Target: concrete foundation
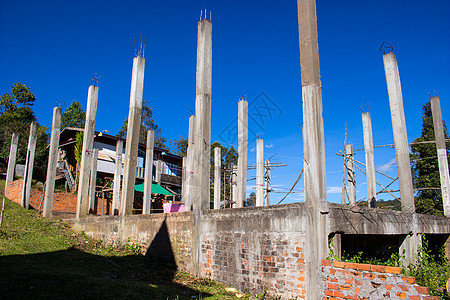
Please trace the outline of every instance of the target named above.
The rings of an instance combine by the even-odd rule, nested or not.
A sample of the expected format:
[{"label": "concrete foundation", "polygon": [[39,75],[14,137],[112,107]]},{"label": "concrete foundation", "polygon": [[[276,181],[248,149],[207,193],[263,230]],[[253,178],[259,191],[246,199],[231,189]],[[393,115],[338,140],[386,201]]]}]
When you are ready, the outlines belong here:
[{"label": "concrete foundation", "polygon": [[374,152],[373,143],[372,126],[370,112],[366,112],[362,114],[364,142],[365,153],[366,165],[367,187],[367,202],[369,207],[377,207],[376,200],[376,180],[375,173]]},{"label": "concrete foundation", "polygon": [[35,152],[37,134],[38,126],[39,126],[37,122],[32,122],[30,126],[30,131],[27,152],[24,175],[24,180],[23,184],[21,200],[21,204],[24,208],[29,209],[29,203],[31,187]]}]

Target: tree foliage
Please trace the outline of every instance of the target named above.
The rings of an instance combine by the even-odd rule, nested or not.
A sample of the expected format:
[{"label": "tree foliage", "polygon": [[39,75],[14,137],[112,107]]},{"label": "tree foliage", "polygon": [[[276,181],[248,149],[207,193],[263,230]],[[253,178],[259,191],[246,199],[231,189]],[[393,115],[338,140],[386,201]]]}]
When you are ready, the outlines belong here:
[{"label": "tree foliage", "polygon": [[79,102],[75,100],[72,101],[72,102],[62,115],[61,120],[61,128],[70,127],[80,128],[84,128],[85,121],[86,117],[86,115]]},{"label": "tree foliage", "polygon": [[179,136],[178,139],[174,140],[170,140],[170,143],[172,147],[172,153],[180,156],[185,157],[187,154],[188,140],[185,138],[181,136]]},{"label": "tree foliage", "polygon": [[[435,143],[428,143],[426,144],[416,144],[411,146],[412,151],[411,158],[414,188],[418,189],[423,188],[440,188],[440,178],[438,161],[437,156],[437,149]],[[437,215],[443,215],[443,208],[441,190],[435,189],[428,190],[421,190],[417,192],[415,199],[416,212]],[[433,124],[433,120],[430,100],[422,108],[423,112],[422,117],[422,132],[420,137],[414,140],[414,142],[430,141],[434,141],[435,137]],[[444,132],[445,138],[448,138],[448,132],[444,121]],[[449,153],[450,149],[449,145],[447,145],[447,153]]]},{"label": "tree foliage", "polygon": [[[19,137],[17,159],[16,164],[24,164],[26,159],[26,155],[31,122],[36,121],[36,117],[31,107],[36,99],[30,88],[20,83],[16,83],[11,86],[11,92],[4,93],[0,98],[0,165],[5,169],[9,156],[10,145],[12,133],[16,133]],[[47,128],[39,125],[37,135],[33,177],[44,181],[46,172],[48,152],[46,148],[49,136],[46,132]]]},{"label": "tree foliage", "polygon": [[[141,121],[139,137],[139,143],[146,143],[147,135],[147,131],[152,129],[155,133],[155,146],[162,148],[167,148],[165,144],[167,140],[161,134],[161,130],[155,122],[153,118],[153,113],[152,108],[148,106],[148,103],[145,99],[142,104]],[[126,139],[127,135],[128,123],[128,119],[126,119],[120,131],[116,136]]]}]

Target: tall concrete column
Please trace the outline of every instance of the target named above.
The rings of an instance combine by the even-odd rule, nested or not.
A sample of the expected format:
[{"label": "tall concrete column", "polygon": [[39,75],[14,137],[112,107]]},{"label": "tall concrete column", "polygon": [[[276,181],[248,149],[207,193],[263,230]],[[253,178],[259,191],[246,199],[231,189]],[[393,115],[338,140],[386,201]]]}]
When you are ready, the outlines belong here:
[{"label": "tall concrete column", "polygon": [[200,239],[202,233],[201,228],[202,211],[210,208],[210,163],[211,125],[211,96],[212,74],[212,22],[206,19],[204,19],[198,22],[197,66],[196,73],[196,93],[195,116],[194,161],[193,166],[194,176],[193,205],[193,219],[194,225],[192,246],[192,256],[194,275],[199,276],[201,273],[202,258]]},{"label": "tall concrete column", "polygon": [[192,211],[194,188],[194,155],[195,151],[194,148],[195,128],[196,124],[195,119],[195,115],[191,115],[189,119],[188,143],[187,154],[186,180],[185,206],[185,211]]},{"label": "tall concrete column", "polygon": [[219,147],[215,147],[214,152],[214,209],[220,209],[220,203],[221,183],[221,148]]},{"label": "tall concrete column", "polygon": [[87,105],[86,117],[83,140],[82,156],[80,165],[79,180],[79,184],[77,198],[77,204],[76,219],[86,217],[88,212],[89,198],[88,196],[89,192],[89,183],[93,153],[93,149],[95,128],[98,96],[98,86],[91,85],[88,90]]},{"label": "tall concrete column", "polygon": [[33,168],[34,162],[35,150],[37,134],[38,126],[38,122],[32,122],[30,126],[30,132],[27,151],[26,161],[24,173],[24,178],[21,199],[21,203],[24,208],[29,209],[29,201],[31,188]]},{"label": "tall concrete column", "polygon": [[265,162],[265,206],[270,206],[270,197],[271,189],[270,185],[271,179],[270,160],[268,158]]},{"label": "tall concrete column", "polygon": [[411,213],[415,212],[412,178],[410,163],[410,154],[407,135],[407,131],[404,112],[401,85],[397,62],[395,55],[393,53],[383,54],[383,59],[389,99],[392,123],[398,174],[402,211]]},{"label": "tall concrete column", "polygon": [[446,145],[443,125],[441,111],[440,102],[439,97],[435,96],[431,98],[431,105],[433,118],[434,130],[437,150],[441,187],[441,191],[443,203],[444,213],[445,217],[450,217],[450,183],[449,170]]},{"label": "tall concrete column", "polygon": [[161,184],[161,180],[162,166],[162,162],[161,160],[157,160],[156,163],[156,168],[155,181],[159,184]]},{"label": "tall concrete column", "polygon": [[122,199],[119,213],[121,217],[132,214],[134,197],[138,147],[139,142],[140,126],[142,106],[143,88],[144,79],[145,59],[137,55],[133,60],[132,81],[131,80],[130,100],[127,133],[124,170],[122,192]]},{"label": "tall concrete column", "polygon": [[151,193],[153,172],[154,138],[154,130],[148,130],[147,135],[146,155],[145,166],[144,184],[143,205],[143,214],[150,214],[151,208]]},{"label": "tall concrete column", "polygon": [[123,144],[123,140],[118,140],[116,143],[116,149],[115,166],[114,177],[113,198],[112,213],[113,215],[117,215],[119,211],[120,195],[121,187],[122,165]]},{"label": "tall concrete column", "polygon": [[97,176],[98,156],[98,151],[99,153],[98,145],[94,145],[96,144],[94,143],[93,153],[93,157],[91,163],[91,174],[90,178],[89,197],[89,205],[90,213],[94,213],[96,204],[95,199],[96,201],[96,182]]},{"label": "tall concrete column", "polygon": [[9,155],[8,164],[7,174],[5,184],[4,194],[6,194],[7,187],[9,183],[13,181],[16,162],[17,150],[18,144],[18,140],[19,136],[17,134],[13,133],[11,139],[10,151]]},{"label": "tall concrete column", "polygon": [[245,99],[238,102],[238,153],[237,186],[237,198],[236,207],[243,207],[244,202],[246,198],[247,169],[248,140],[248,103]]},{"label": "tall concrete column", "polygon": [[354,160],[353,145],[348,143],[345,147],[345,153],[347,160],[347,166],[348,188],[348,192],[350,205],[356,205],[356,183],[354,165]]},{"label": "tall concrete column", "polygon": [[232,202],[232,208],[235,208],[237,204],[238,193],[237,190],[237,167],[233,164],[231,165],[232,173],[231,177],[232,183],[232,198],[231,196]]},{"label": "tall concrete column", "polygon": [[58,150],[60,135],[61,119],[62,109],[59,107],[55,107],[53,110],[52,128],[51,133],[48,162],[46,179],[44,199],[43,217],[50,218],[52,215],[54,192],[55,181],[58,158]]},{"label": "tall concrete column", "polygon": [[298,0],[299,43],[302,87],[303,111],[303,134],[304,172],[304,194],[308,216],[307,233],[307,240],[305,244],[305,262],[308,267],[306,271],[306,298],[311,299],[320,299],[319,292],[321,288],[320,277],[321,260],[328,256],[328,247],[326,225],[326,215],[329,211],[326,199],[326,177],[324,131],[322,112],[322,95],[320,77],[316,12],[316,0]]},{"label": "tall concrete column", "polygon": [[256,149],[257,153],[256,162],[256,206],[263,206],[264,196],[264,143],[263,139],[257,139],[257,145]]},{"label": "tall concrete column", "polygon": [[374,154],[373,141],[372,128],[371,117],[369,112],[363,112],[362,115],[363,130],[364,142],[365,153],[366,165],[367,187],[367,191],[368,207],[374,208],[377,206],[376,201],[376,182],[375,171]]},{"label": "tall concrete column", "polygon": [[186,202],[186,189],[187,171],[187,157],[183,157],[182,160],[182,182],[181,193],[182,203],[185,204]]}]

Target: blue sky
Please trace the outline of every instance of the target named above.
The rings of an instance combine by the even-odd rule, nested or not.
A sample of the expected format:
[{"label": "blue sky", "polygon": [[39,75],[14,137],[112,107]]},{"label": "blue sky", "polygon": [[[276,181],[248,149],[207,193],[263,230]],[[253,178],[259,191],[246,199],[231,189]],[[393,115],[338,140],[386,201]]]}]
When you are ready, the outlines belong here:
[{"label": "blue sky", "polygon": [[[261,121],[250,121],[250,130],[265,140],[266,154],[272,161],[288,163],[287,167],[273,169],[273,186],[278,191],[284,191],[292,185],[302,167],[302,145],[301,134],[302,112],[296,1],[237,1],[21,1],[1,0],[0,5],[0,93],[7,92],[15,81],[30,86],[37,99],[34,109],[41,125],[50,126],[52,108],[58,103],[65,109],[74,99],[86,106],[87,88],[94,73],[101,75],[96,130],[116,134],[127,117],[134,45],[133,37],[145,39],[146,66],[144,88],[144,97],[153,108],[155,119],[166,138],[187,137],[189,111],[194,112],[197,23],[202,9],[212,10],[213,39],[212,139],[237,146],[237,140],[225,139],[221,134],[237,115],[237,99],[245,94],[250,102],[263,91],[276,106],[276,112],[261,125]],[[450,2],[446,0],[422,1],[317,1],[320,62],[323,95],[328,201],[341,202],[342,159],[334,154],[343,148],[344,126],[347,121],[349,143],[353,143],[355,149],[363,148],[361,116],[361,106],[368,102],[371,109],[374,145],[393,143],[387,91],[380,45],[384,40],[393,44],[400,70],[409,142],[419,136],[421,128],[421,107],[428,99],[428,93],[436,90],[440,98],[444,120],[450,120]],[[385,166],[395,158],[394,149],[383,148],[375,151],[375,165],[396,178],[396,165]],[[365,197],[366,190],[364,174],[357,172],[358,199]],[[249,145],[249,164],[254,164],[256,141]],[[284,202],[303,201],[303,194],[293,194]],[[364,163],[364,153],[359,150],[355,158]],[[272,204],[284,195],[278,192],[272,196]],[[385,184],[390,182],[377,175],[377,180]],[[295,189],[303,190],[303,179]],[[254,171],[249,171],[248,178],[254,178]],[[255,183],[249,181],[249,192]]]}]

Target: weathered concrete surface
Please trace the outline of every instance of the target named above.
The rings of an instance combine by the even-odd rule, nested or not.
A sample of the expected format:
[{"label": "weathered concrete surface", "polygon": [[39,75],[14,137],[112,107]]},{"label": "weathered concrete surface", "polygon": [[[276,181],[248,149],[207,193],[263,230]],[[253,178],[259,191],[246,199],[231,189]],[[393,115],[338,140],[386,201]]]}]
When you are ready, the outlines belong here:
[{"label": "weathered concrete surface", "polygon": [[153,169],[154,141],[154,130],[148,130],[147,135],[146,155],[145,166],[144,184],[143,205],[143,214],[149,214],[151,210],[151,193]]},{"label": "weathered concrete surface", "polygon": [[96,205],[95,201],[96,197],[96,183],[97,177],[98,157],[99,153],[98,144],[94,142],[93,155],[91,162],[91,170],[89,186],[89,207],[90,213],[94,213],[94,212]]},{"label": "weathered concrete surface", "polygon": [[80,166],[80,172],[77,202],[77,211],[76,215],[78,219],[86,216],[88,212],[89,198],[88,199],[89,185],[89,181],[91,169],[91,164],[93,153],[94,135],[95,129],[98,95],[99,88],[97,86],[91,85],[88,90],[87,107],[83,141],[82,156]]},{"label": "weathered concrete surface", "polygon": [[52,216],[53,202],[55,181],[57,164],[58,160],[58,148],[60,136],[61,119],[62,109],[59,107],[55,107],[53,110],[52,128],[51,133],[49,152],[48,161],[46,181],[45,189],[44,200],[43,216],[49,218]]},{"label": "weathered concrete surface", "polygon": [[433,119],[434,129],[437,151],[440,176],[441,189],[444,212],[445,217],[450,217],[450,176],[449,171],[447,151],[444,132],[440,103],[439,97],[435,96],[430,99],[431,104]]},{"label": "weathered concrete surface", "polygon": [[194,146],[195,128],[196,124],[195,119],[195,115],[191,115],[189,119],[188,143],[187,153],[186,180],[185,206],[186,211],[192,211],[192,206],[193,200],[192,202],[194,184],[193,180],[194,180],[193,170],[194,160]]},{"label": "weathered concrete surface", "polygon": [[121,179],[123,167],[122,166],[123,143],[123,141],[122,140],[118,140],[116,144],[116,150],[115,165],[114,178],[113,197],[113,201],[112,210],[114,215],[117,215],[119,211],[120,196],[121,186]]},{"label": "weathered concrete surface", "polygon": [[270,200],[271,186],[270,188],[271,178],[270,161],[268,158],[265,162],[265,206],[270,206]]},{"label": "weathered concrete surface", "polygon": [[119,212],[120,216],[128,215],[132,214],[134,195],[134,190],[136,174],[137,157],[140,129],[144,78],[145,60],[143,57],[138,56],[133,59],[132,82],[131,80],[130,98],[127,133],[127,138],[125,154],[124,174],[123,175],[122,191],[121,204]]},{"label": "weathered concrete surface", "polygon": [[214,209],[220,209],[220,205],[221,183],[221,148],[217,146],[214,150]]},{"label": "weathered concrete surface", "polygon": [[246,198],[247,171],[248,140],[248,102],[244,100],[240,100],[238,104],[238,153],[237,178],[237,190],[236,207],[238,208],[243,207],[244,202]]},{"label": "weathered concrete surface", "polygon": [[371,117],[369,112],[362,113],[363,132],[365,153],[366,165],[367,187],[367,191],[368,207],[376,207],[376,182],[375,171],[374,154],[373,139],[372,128]]},{"label": "weathered concrete surface", "polygon": [[5,182],[5,193],[6,195],[8,183],[12,182],[14,178],[14,174],[16,162],[17,150],[18,144],[18,140],[19,136],[17,134],[13,133],[11,138],[11,142],[9,155],[8,164],[7,174]]},{"label": "weathered concrete surface", "polygon": [[256,153],[257,151],[256,166],[256,206],[263,206],[264,194],[264,143],[263,139],[257,139],[257,146]]},{"label": "weathered concrete surface", "polygon": [[30,131],[27,152],[24,175],[24,180],[23,184],[21,200],[21,204],[24,208],[28,209],[29,205],[30,194],[31,188],[33,168],[34,162],[36,142],[38,126],[38,122],[32,122],[30,126]]},{"label": "weathered concrete surface", "polygon": [[353,144],[347,144],[345,147],[345,152],[347,164],[347,172],[348,192],[350,205],[356,205],[356,182],[354,164]]}]

